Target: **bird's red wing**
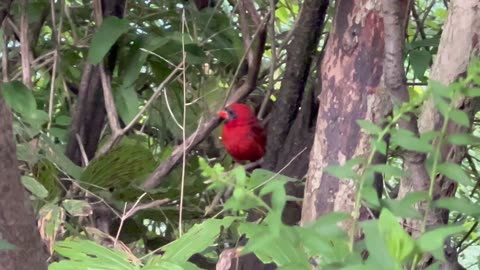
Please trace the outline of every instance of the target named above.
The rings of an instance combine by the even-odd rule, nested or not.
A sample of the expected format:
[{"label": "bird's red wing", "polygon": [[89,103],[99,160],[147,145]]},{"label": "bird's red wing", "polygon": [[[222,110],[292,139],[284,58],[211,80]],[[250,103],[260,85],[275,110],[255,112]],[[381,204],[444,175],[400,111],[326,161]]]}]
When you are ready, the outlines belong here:
[{"label": "bird's red wing", "polygon": [[266,142],[266,136],[264,128],[259,125],[258,123],[252,126],[252,134],[253,132],[255,142],[264,148],[265,148]]},{"label": "bird's red wing", "polygon": [[257,123],[251,127],[251,135],[252,135],[256,145],[256,153],[259,157],[260,158],[264,156],[266,145],[266,135],[264,129]]}]

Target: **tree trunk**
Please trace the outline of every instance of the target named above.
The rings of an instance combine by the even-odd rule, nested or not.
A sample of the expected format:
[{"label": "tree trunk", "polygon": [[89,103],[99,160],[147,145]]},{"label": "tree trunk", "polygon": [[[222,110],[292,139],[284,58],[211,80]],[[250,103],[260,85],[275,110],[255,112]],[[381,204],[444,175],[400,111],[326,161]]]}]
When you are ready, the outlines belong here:
[{"label": "tree trunk", "polygon": [[36,226],[35,218],[30,201],[20,181],[20,174],[17,167],[16,150],[12,129],[12,116],[2,97],[0,95],[0,210],[0,238],[14,245],[16,249],[9,251],[0,251],[0,261],[1,269],[6,270],[29,270],[34,269],[38,270],[47,269],[45,249]]},{"label": "tree trunk", "polygon": [[[369,152],[370,148],[368,137],[361,132],[355,120],[366,119],[376,123],[383,119],[391,110],[390,99],[380,85],[383,71],[384,45],[384,29],[380,1],[368,0],[355,1],[351,0],[341,0],[336,2],[336,12],[333,24],[333,31],[330,36],[320,69],[321,73],[321,86],[322,91],[319,97],[320,102],[313,148],[311,153],[302,214],[302,224],[308,223],[327,213],[334,211],[352,212],[354,206],[355,190],[353,181],[341,181],[323,171],[327,165],[340,165],[355,156],[364,154]],[[377,162],[383,162],[385,157],[379,157]],[[344,224],[347,228],[350,224]]]}]

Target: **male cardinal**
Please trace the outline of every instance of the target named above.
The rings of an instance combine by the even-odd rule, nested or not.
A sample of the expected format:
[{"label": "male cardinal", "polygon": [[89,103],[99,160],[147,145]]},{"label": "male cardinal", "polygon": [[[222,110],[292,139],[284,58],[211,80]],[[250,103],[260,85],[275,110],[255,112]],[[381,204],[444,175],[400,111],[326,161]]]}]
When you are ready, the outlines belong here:
[{"label": "male cardinal", "polygon": [[260,159],[264,156],[265,152],[266,138],[265,131],[256,117],[252,109],[248,105],[236,103],[229,106],[224,110],[217,113],[219,117],[225,120],[225,123],[222,132],[222,137],[223,143],[228,153],[237,161],[249,161],[254,162]]}]

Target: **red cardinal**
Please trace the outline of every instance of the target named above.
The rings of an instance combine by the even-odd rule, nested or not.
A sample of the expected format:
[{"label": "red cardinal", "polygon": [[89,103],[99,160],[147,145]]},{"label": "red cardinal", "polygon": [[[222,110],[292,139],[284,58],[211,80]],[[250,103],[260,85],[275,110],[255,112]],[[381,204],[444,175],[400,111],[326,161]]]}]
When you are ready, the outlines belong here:
[{"label": "red cardinal", "polygon": [[225,120],[225,123],[222,132],[222,137],[223,143],[228,153],[237,161],[249,161],[253,162],[259,160],[264,156],[265,152],[266,138],[264,130],[253,111],[248,105],[236,103],[229,106],[224,110],[217,113],[219,117]]}]

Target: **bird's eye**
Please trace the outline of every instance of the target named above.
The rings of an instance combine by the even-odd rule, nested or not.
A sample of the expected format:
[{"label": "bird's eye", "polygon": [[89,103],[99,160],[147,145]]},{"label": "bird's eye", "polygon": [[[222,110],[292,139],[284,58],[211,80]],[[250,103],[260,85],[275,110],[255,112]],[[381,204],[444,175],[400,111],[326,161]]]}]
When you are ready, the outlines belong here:
[{"label": "bird's eye", "polygon": [[228,121],[229,121],[233,120],[237,118],[237,116],[236,112],[228,108],[226,110],[228,114]]}]

